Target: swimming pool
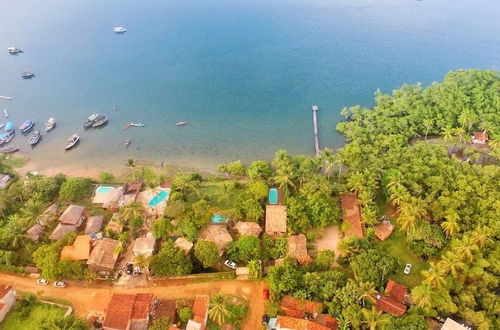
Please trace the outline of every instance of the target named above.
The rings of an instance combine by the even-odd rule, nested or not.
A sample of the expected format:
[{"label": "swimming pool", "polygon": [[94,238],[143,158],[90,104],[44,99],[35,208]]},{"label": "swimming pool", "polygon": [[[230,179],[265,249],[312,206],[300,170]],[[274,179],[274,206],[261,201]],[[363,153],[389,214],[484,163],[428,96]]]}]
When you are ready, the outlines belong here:
[{"label": "swimming pool", "polygon": [[213,223],[225,223],[227,221],[227,217],[224,216],[219,214],[214,214],[211,219]]},{"label": "swimming pool", "polygon": [[114,187],[106,186],[99,186],[98,188],[97,186],[96,193],[100,193],[104,194],[108,193],[114,189]]},{"label": "swimming pool", "polygon": [[269,204],[274,205],[278,204],[278,190],[275,188],[270,188],[268,196]]},{"label": "swimming pool", "polygon": [[157,194],[149,201],[148,205],[153,207],[156,206],[162,202],[167,198],[169,194],[168,191],[161,190],[158,194]]}]

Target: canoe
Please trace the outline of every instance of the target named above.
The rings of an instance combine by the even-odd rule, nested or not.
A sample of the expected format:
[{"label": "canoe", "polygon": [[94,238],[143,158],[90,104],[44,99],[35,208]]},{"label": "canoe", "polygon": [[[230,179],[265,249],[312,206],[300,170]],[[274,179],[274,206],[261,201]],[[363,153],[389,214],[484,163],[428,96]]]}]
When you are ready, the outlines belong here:
[{"label": "canoe", "polygon": [[19,131],[20,129],[22,133],[26,133],[27,132],[34,126],[34,122],[30,119],[28,119],[19,127]]},{"label": "canoe", "polygon": [[40,141],[41,137],[41,132],[39,130],[35,130],[31,136],[30,136],[28,140],[29,144],[33,146],[37,144]]},{"label": "canoe", "polygon": [[67,141],[69,143],[65,146],[65,150],[68,150],[72,148],[78,143],[80,139],[79,135],[75,134],[74,134],[70,136]]},{"label": "canoe", "polygon": [[13,145],[7,145],[7,146],[0,148],[0,154],[7,154],[15,152],[19,150],[19,148],[17,146]]}]

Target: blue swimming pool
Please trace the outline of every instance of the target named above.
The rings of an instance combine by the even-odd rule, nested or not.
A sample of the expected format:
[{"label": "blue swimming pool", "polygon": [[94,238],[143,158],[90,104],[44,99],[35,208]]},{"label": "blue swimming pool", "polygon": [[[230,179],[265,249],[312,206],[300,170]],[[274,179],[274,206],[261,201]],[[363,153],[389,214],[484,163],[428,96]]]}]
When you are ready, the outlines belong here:
[{"label": "blue swimming pool", "polygon": [[157,194],[149,201],[148,205],[153,207],[156,206],[162,202],[167,198],[169,194],[168,191],[166,191],[162,190]]},{"label": "blue swimming pool", "polygon": [[96,189],[96,193],[100,193],[105,194],[113,190],[115,188],[108,186],[100,186]]},{"label": "blue swimming pool", "polygon": [[224,216],[219,214],[214,214],[211,219],[212,223],[223,223],[227,222],[227,217]]},{"label": "blue swimming pool", "polygon": [[278,204],[279,198],[279,194],[277,189],[275,188],[270,188],[268,196],[269,204],[274,205]]}]

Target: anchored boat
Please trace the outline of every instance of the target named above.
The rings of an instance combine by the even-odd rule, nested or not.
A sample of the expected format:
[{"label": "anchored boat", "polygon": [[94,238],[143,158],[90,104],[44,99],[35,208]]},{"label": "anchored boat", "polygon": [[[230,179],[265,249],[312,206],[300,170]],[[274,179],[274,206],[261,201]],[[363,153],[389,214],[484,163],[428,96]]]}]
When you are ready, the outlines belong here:
[{"label": "anchored boat", "polygon": [[130,146],[131,140],[130,139],[126,139],[124,143],[125,148],[128,148],[129,144]]},{"label": "anchored boat", "polygon": [[15,152],[19,150],[19,148],[15,145],[8,145],[1,148],[0,149],[0,154],[7,154]]},{"label": "anchored boat", "polygon": [[34,126],[34,122],[30,119],[28,119],[19,127],[19,131],[20,129],[22,133],[26,133],[27,132]]},{"label": "anchored boat", "polygon": [[5,124],[5,133],[9,134],[14,133],[14,126],[13,122],[10,121]]},{"label": "anchored boat", "polygon": [[99,116],[101,116],[97,113],[92,113],[87,119],[83,125],[86,128],[91,127]]},{"label": "anchored boat", "polygon": [[106,115],[102,115],[97,118],[92,125],[92,127],[96,128],[105,125],[108,121],[108,117]]},{"label": "anchored boat", "polygon": [[121,26],[117,27],[115,27],[113,28],[114,32],[118,34],[122,34],[126,32],[127,31],[125,27]]},{"label": "anchored boat", "polygon": [[130,126],[137,127],[142,127],[146,126],[142,123],[136,123],[132,122],[131,124],[130,122]]},{"label": "anchored boat", "polygon": [[186,121],[179,121],[181,122],[177,122],[176,125],[177,126],[183,126],[189,123]]},{"label": "anchored boat", "polygon": [[37,144],[40,141],[41,137],[41,132],[39,130],[35,130],[31,136],[30,136],[28,140],[29,144],[33,146]]},{"label": "anchored boat", "polygon": [[45,131],[48,132],[54,128],[56,124],[56,123],[55,119],[51,117],[51,119],[50,117],[45,125]]},{"label": "anchored boat", "polygon": [[23,51],[24,50],[16,47],[9,47],[7,48],[9,52],[9,53],[13,55],[17,55],[18,53],[22,53]]},{"label": "anchored boat", "polygon": [[75,134],[74,134],[70,136],[67,141],[68,142],[66,146],[65,145],[65,150],[69,150],[75,146],[79,141],[80,139],[79,135]]},{"label": "anchored boat", "polygon": [[0,95],[0,99],[8,100],[12,100],[12,97],[6,96],[4,96]]},{"label": "anchored boat", "polygon": [[9,143],[13,138],[15,134],[14,135],[14,131],[12,131],[9,133],[3,132],[5,133],[0,134],[0,145],[2,145],[6,143]]},{"label": "anchored boat", "polygon": [[33,72],[23,72],[21,75],[22,78],[25,79],[30,79],[36,76],[35,75]]}]

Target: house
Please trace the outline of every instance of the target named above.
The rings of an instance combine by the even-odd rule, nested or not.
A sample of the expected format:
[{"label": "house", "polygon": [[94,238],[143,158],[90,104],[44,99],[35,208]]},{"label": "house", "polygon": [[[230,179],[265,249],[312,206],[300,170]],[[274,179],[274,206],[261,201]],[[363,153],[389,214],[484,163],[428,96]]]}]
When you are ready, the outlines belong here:
[{"label": "house", "polygon": [[10,310],[16,301],[16,291],[9,285],[2,284],[1,286],[0,284],[0,321],[1,323],[4,319],[6,315]]},{"label": "house", "polygon": [[5,189],[11,181],[11,179],[10,175],[6,174],[0,173],[0,189]]},{"label": "house", "polygon": [[479,132],[474,132],[474,134],[471,138],[471,142],[474,144],[479,145],[485,145],[488,141],[489,138],[487,133],[486,130],[485,131]]},{"label": "house", "polygon": [[275,329],[286,330],[324,330],[337,329],[335,328],[330,328],[326,326],[317,323],[311,320],[302,319],[288,316],[278,316],[276,319]]},{"label": "house", "polygon": [[343,221],[349,225],[348,229],[345,233],[345,237],[349,237],[352,236],[360,238],[364,238],[364,233],[363,226],[361,220],[361,215],[359,207],[357,203],[357,197],[355,193],[346,193],[341,196],[341,205],[343,216]]},{"label": "house", "polygon": [[394,281],[390,280],[386,286],[386,290],[387,295],[376,294],[376,307],[377,311],[385,312],[391,315],[396,317],[401,316],[406,312],[407,307],[404,303],[407,296],[407,288],[404,286]]},{"label": "house", "polygon": [[38,223],[35,223],[33,226],[26,231],[27,236],[33,241],[37,242],[44,233],[45,231],[45,227]]},{"label": "house", "polygon": [[109,234],[111,232],[110,231],[115,233],[118,234],[122,233],[123,229],[125,225],[121,220],[119,214],[120,213],[114,213],[111,218],[111,219],[105,228],[105,232]]},{"label": "house", "polygon": [[156,240],[151,232],[149,232],[146,236],[138,238],[134,241],[133,250],[133,254],[134,256],[143,255],[152,256],[155,248],[155,246]]},{"label": "house", "polygon": [[37,217],[36,222],[42,225],[43,226],[47,226],[51,223],[57,218],[58,210],[58,204],[54,203],[47,207],[48,208],[44,210],[44,212]]},{"label": "house", "polygon": [[118,330],[141,329],[147,329],[149,323],[151,311],[155,300],[153,294],[142,294],[113,294],[106,311],[106,316],[103,323],[103,330]]},{"label": "house", "polygon": [[470,328],[463,325],[448,317],[441,328],[441,330],[469,330]]},{"label": "house", "polygon": [[394,229],[394,227],[390,221],[385,220],[375,226],[375,235],[379,240],[383,241],[387,239],[392,233]]},{"label": "house", "polygon": [[123,244],[119,241],[108,238],[104,238],[97,241],[87,261],[88,267],[100,272],[110,273],[114,268],[119,255],[116,252],[117,247],[121,246]]},{"label": "house", "polygon": [[259,237],[260,233],[262,232],[262,230],[258,223],[252,222],[247,222],[239,221],[234,227],[234,229],[242,236],[252,236]]},{"label": "house", "polygon": [[104,216],[100,215],[95,215],[97,216],[92,216],[87,219],[87,223],[85,229],[85,234],[89,235],[93,233],[97,233],[101,231],[103,224],[104,220]]},{"label": "house", "polygon": [[119,202],[124,194],[124,188],[122,187],[99,186],[95,189],[92,203],[97,204],[102,204],[103,209],[117,209],[119,206]]},{"label": "house", "polygon": [[327,327],[329,329],[331,329],[336,330],[338,327],[338,321],[333,317],[328,314],[320,314],[314,321],[314,322]]},{"label": "house", "polygon": [[186,255],[189,254],[194,245],[194,244],[185,238],[184,237],[180,237],[176,239],[174,243],[174,246],[183,250],[185,250],[184,251]]},{"label": "house", "polygon": [[319,302],[310,301],[308,300],[295,298],[290,296],[284,296],[281,302],[280,309],[283,313],[287,316],[298,318],[305,318],[306,316],[310,319],[314,319],[320,315],[323,309],[323,305]]},{"label": "house", "polygon": [[88,213],[84,206],[72,205],[68,206],[66,210],[63,213],[58,219],[59,223],[54,230],[48,239],[54,240],[58,240],[68,233],[75,232],[82,223],[84,219],[88,217]]},{"label": "house", "polygon": [[233,241],[232,237],[224,226],[213,224],[215,225],[208,225],[201,230],[199,235],[198,240],[205,240],[209,241],[214,242],[217,247],[219,251],[219,255],[222,255],[227,245]]},{"label": "house", "polygon": [[287,219],[286,206],[282,205],[266,205],[265,226],[265,230],[266,234],[273,236],[279,236],[287,232]]},{"label": "house", "polygon": [[176,301],[174,300],[168,300],[158,299],[154,302],[151,314],[152,318],[153,321],[157,319],[162,317],[166,317],[169,321],[171,323],[175,323],[176,321]]},{"label": "house", "polygon": [[76,237],[76,238],[72,246],[64,246],[61,252],[60,260],[68,259],[75,261],[87,260],[89,258],[91,249],[91,241],[89,235],[80,235]]},{"label": "house", "polygon": [[309,264],[312,260],[307,251],[307,240],[305,234],[300,234],[298,235],[294,235],[287,237],[287,256],[288,256],[296,260],[302,264]]},{"label": "house", "polygon": [[209,295],[199,295],[195,297],[194,305],[192,309],[193,313],[193,319],[189,320],[186,327],[186,330],[204,330],[206,326],[208,316],[209,300]]}]

